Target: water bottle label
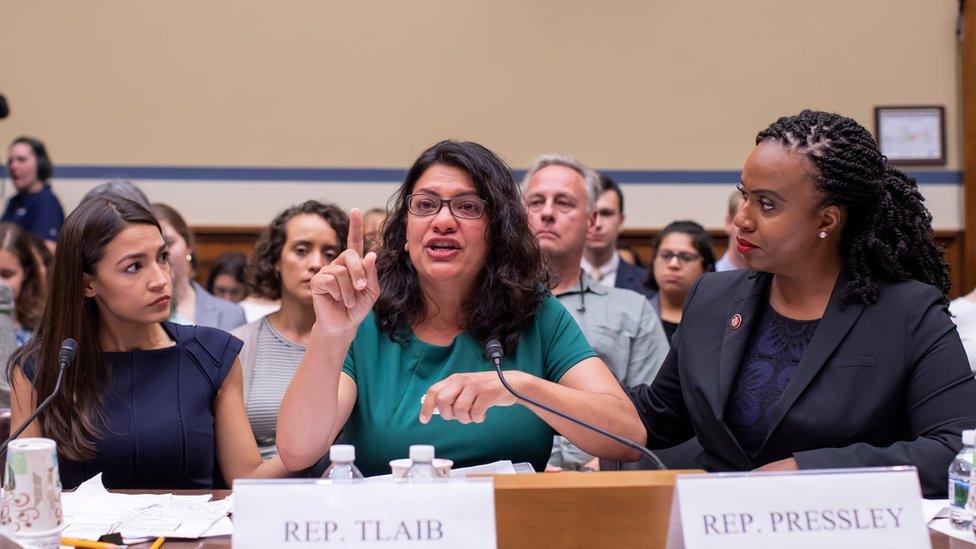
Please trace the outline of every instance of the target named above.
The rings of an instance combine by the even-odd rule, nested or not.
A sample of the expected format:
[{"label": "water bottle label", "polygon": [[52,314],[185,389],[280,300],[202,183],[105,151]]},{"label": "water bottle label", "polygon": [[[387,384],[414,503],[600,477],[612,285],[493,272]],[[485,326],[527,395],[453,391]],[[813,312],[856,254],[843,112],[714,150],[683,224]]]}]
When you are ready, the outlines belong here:
[{"label": "water bottle label", "polygon": [[950,479],[950,505],[957,507],[965,507],[969,493],[969,483],[965,480],[960,480]]}]

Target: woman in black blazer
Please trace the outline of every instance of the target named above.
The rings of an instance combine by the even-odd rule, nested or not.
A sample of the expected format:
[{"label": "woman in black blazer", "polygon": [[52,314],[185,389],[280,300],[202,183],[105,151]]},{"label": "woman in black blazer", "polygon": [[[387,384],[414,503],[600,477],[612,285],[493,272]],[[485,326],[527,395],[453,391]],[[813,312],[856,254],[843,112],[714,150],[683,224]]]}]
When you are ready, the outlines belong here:
[{"label": "woman in black blazer", "polygon": [[932,242],[931,219],[913,178],[890,166],[867,131],[853,120],[831,113],[805,111],[795,116],[782,118],[760,133],[742,172],[743,203],[735,219],[738,246],[750,271],[706,274],[689,293],[681,325],[672,341],[673,349],[653,383],[629,390],[646,427],[649,448],[664,448],[697,436],[704,449],[703,466],[714,471],[805,469],[916,465],[925,495],[944,495],[949,464],[961,446],[960,431],[976,427],[976,385],[956,330],[947,312],[948,270],[941,250]]}]

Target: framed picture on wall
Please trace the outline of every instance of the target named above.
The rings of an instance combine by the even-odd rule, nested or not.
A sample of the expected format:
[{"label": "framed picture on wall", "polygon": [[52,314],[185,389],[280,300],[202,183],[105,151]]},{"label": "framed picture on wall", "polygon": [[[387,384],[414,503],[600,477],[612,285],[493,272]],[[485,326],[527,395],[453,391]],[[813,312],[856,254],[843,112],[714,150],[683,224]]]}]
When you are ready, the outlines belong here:
[{"label": "framed picture on wall", "polygon": [[880,149],[892,164],[907,165],[946,165],[946,144],[945,111],[944,106],[877,106],[875,110],[875,133]]}]

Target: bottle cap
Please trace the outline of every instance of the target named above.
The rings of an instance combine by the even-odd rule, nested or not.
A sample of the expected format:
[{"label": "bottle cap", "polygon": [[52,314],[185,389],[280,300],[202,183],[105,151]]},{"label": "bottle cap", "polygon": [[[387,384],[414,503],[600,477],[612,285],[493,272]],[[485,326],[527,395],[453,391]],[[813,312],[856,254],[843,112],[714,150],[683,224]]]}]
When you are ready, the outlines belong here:
[{"label": "bottle cap", "polygon": [[431,445],[411,445],[409,449],[409,456],[412,462],[430,462],[434,459],[435,453],[435,448]]},{"label": "bottle cap", "polygon": [[964,430],[962,433],[962,441],[964,445],[969,446],[976,446],[976,430]]},{"label": "bottle cap", "polygon": [[355,461],[355,447],[352,445],[332,445],[330,449],[330,460],[333,462],[351,462]]}]

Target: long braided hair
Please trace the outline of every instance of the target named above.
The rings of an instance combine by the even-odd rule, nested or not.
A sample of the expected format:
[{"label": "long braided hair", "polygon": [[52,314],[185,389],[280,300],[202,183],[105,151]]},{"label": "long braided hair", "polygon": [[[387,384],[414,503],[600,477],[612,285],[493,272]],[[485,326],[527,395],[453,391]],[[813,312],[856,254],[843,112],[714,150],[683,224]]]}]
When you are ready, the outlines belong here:
[{"label": "long braided hair", "polygon": [[756,136],[756,144],[772,141],[807,156],[818,170],[813,179],[824,196],[821,207],[835,205],[842,208],[846,218],[841,237],[842,263],[850,278],[845,289],[844,302],[869,304],[878,301],[878,283],[913,279],[935,286],[946,296],[951,285],[943,250],[933,242],[932,216],[925,206],[915,179],[890,165],[869,132],[854,120],[834,113],[806,110],[797,115],[780,118]]}]

